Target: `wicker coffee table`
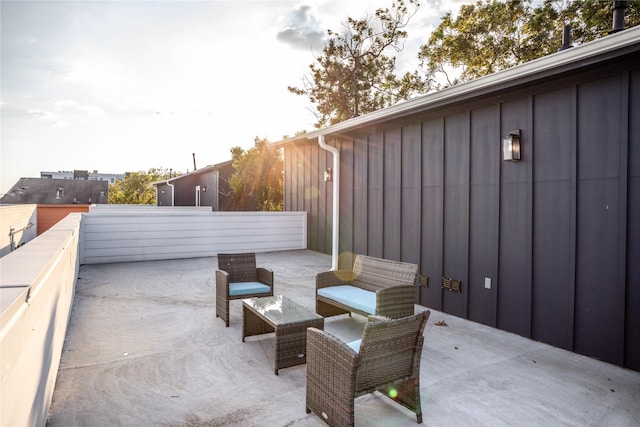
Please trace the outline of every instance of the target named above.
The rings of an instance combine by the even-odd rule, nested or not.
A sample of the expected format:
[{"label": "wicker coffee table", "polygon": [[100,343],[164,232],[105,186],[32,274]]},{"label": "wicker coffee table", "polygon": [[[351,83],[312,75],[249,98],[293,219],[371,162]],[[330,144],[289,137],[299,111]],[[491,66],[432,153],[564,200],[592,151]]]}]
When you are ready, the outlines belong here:
[{"label": "wicker coffee table", "polygon": [[243,318],[242,339],[244,343],[245,337],[275,332],[275,374],[278,375],[278,370],[284,368],[306,363],[306,336],[307,328],[312,327],[324,329],[324,318],[309,310],[286,297],[281,296],[274,296],[243,299]]}]

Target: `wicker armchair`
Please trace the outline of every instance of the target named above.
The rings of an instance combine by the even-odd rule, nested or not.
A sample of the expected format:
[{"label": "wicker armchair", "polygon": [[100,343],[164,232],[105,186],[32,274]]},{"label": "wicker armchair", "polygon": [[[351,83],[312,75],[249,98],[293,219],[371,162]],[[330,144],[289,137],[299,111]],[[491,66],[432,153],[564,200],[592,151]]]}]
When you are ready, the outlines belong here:
[{"label": "wicker armchair", "polygon": [[273,296],[274,284],[274,275],[272,270],[260,267],[256,267],[256,262],[255,253],[240,253],[236,254],[218,254],[218,269],[215,273],[216,281],[216,317],[221,317],[225,322],[227,328],[229,325],[229,300],[242,299],[254,297]]},{"label": "wicker armchair", "polygon": [[419,380],[420,372],[420,360],[424,340],[423,331],[431,311],[427,311],[400,319],[390,319],[377,316],[369,316],[362,338],[357,342],[347,344],[329,333],[310,327],[307,332],[307,368],[306,413],[313,412],[331,426],[354,426],[354,398],[377,390],[414,412],[418,423],[422,423],[422,415]]}]

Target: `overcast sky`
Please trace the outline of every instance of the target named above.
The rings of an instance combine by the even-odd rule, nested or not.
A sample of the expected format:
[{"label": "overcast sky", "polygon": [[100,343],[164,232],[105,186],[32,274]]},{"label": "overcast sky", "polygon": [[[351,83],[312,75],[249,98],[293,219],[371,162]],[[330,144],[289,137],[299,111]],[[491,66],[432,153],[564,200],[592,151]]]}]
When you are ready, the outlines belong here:
[{"label": "overcast sky", "polygon": [[[230,147],[251,148],[256,136],[274,141],[302,130],[312,130],[315,121],[306,98],[288,93],[287,85],[300,86],[303,76],[323,46],[327,29],[338,30],[347,17],[360,18],[380,7],[389,7],[392,0],[292,1],[0,1],[1,52],[1,162],[0,193],[5,194],[20,177],[39,177],[41,171],[86,170],[112,174],[166,167],[181,172],[193,171],[193,152],[198,168],[230,160]],[[417,52],[446,10],[457,10],[464,1],[423,0],[417,15],[412,19],[405,50],[397,55],[399,69],[417,69]]]}]

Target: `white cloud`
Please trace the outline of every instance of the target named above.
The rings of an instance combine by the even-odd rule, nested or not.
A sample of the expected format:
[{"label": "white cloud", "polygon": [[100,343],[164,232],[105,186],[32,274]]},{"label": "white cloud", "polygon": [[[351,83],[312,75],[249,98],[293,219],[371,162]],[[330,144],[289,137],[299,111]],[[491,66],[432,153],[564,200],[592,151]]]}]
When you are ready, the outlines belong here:
[{"label": "white cloud", "polygon": [[77,106],[77,102],[75,100],[69,99],[66,99],[62,100],[54,101],[53,104],[54,106],[59,108],[64,107],[73,107]]},{"label": "white cloud", "polygon": [[51,120],[57,118],[57,117],[58,116],[53,113],[42,110],[36,109],[31,109],[27,110],[28,115],[29,114],[41,118],[45,120]]},{"label": "white cloud", "polygon": [[29,109],[26,113],[46,122],[54,127],[66,127],[69,125],[59,118],[61,117],[56,114],[48,111],[38,109]]},{"label": "white cloud", "polygon": [[284,20],[283,26],[277,34],[277,39],[282,42],[289,44],[295,48],[307,50],[321,47],[325,39],[325,31],[321,29],[315,10],[312,6],[307,5],[303,5],[297,7],[286,16]]},{"label": "white cloud", "polygon": [[78,108],[80,111],[85,112],[90,115],[97,118],[102,118],[106,117],[106,115],[104,111],[101,107],[93,106],[82,106]]},{"label": "white cloud", "polygon": [[65,110],[68,114],[68,112],[75,113],[79,112],[84,113],[97,118],[103,118],[107,116],[103,108],[98,106],[92,105],[81,105],[76,101],[72,99],[65,99],[63,100],[54,101],[53,104],[57,110]]}]

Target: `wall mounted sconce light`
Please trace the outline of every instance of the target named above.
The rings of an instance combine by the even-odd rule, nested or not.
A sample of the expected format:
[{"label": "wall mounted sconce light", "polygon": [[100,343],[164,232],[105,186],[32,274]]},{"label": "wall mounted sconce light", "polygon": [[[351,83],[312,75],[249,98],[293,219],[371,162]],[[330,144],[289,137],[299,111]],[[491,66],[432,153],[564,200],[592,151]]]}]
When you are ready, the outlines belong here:
[{"label": "wall mounted sconce light", "polygon": [[503,141],[503,161],[519,161],[521,158],[521,154],[520,139],[521,133],[520,129],[509,132],[507,137]]},{"label": "wall mounted sconce light", "polygon": [[207,187],[205,186],[203,186],[202,189],[203,192],[206,192],[207,191]]},{"label": "wall mounted sconce light", "polygon": [[161,191],[162,194],[165,194],[165,190],[163,188]]},{"label": "wall mounted sconce light", "polygon": [[327,182],[331,182],[332,180],[333,173],[332,168],[329,168],[324,171],[324,181]]}]

